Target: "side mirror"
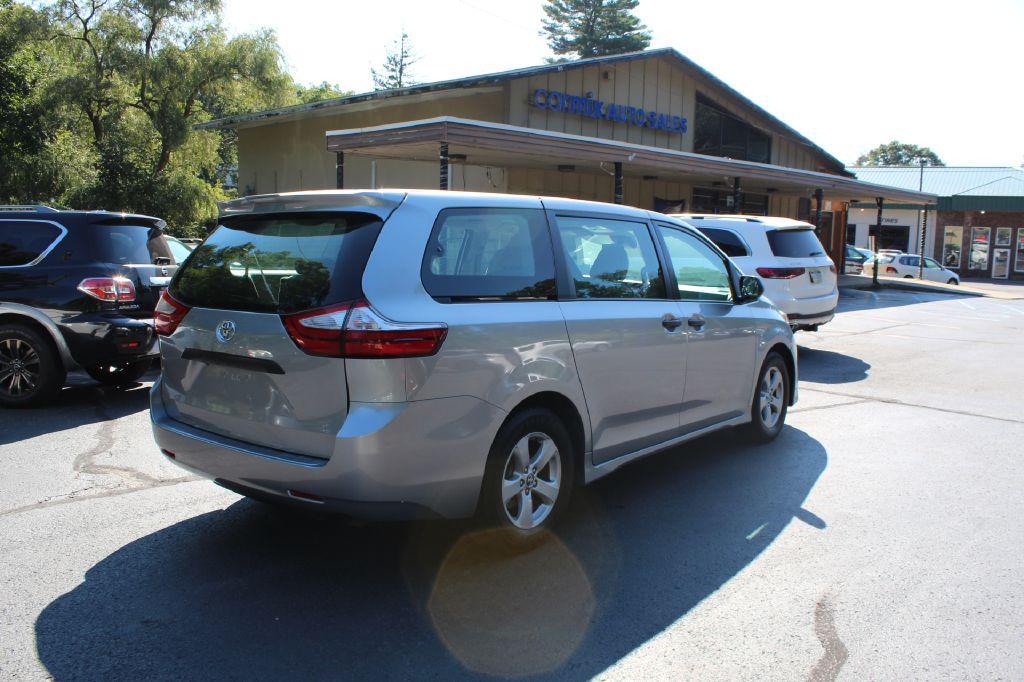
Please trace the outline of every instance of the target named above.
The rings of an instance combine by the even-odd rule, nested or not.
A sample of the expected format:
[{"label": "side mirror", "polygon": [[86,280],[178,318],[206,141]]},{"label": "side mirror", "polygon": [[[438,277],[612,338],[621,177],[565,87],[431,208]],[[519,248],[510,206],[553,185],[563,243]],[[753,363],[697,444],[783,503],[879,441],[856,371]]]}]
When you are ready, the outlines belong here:
[{"label": "side mirror", "polygon": [[744,304],[758,300],[764,294],[764,288],[760,278],[749,276],[741,276],[739,290],[739,303]]}]

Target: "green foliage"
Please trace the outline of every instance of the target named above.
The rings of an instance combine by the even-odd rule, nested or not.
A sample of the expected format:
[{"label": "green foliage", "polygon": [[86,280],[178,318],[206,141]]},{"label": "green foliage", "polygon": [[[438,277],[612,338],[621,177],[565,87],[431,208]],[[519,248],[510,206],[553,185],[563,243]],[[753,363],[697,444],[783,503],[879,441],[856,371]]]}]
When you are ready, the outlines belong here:
[{"label": "green foliage", "polygon": [[399,39],[395,41],[387,53],[384,63],[379,70],[370,68],[375,90],[385,90],[402,88],[417,83],[411,76],[410,68],[420,59],[413,52],[407,33],[403,30]]},{"label": "green foliage", "polygon": [[887,144],[882,144],[859,157],[856,162],[856,166],[918,166],[923,161],[925,166],[941,166],[945,165],[935,152],[927,147],[920,147],[916,145],[903,143],[894,140]]},{"label": "green foliage", "polygon": [[121,210],[153,214],[165,219],[174,234],[195,235],[216,216],[216,202],[230,197],[224,186],[236,162],[234,131],[196,131],[194,125],[213,118],[300,102],[302,93],[283,69],[283,59],[274,34],[266,31],[229,38],[220,21],[220,0],[54,0],[38,9],[12,0],[0,0],[0,149],[0,201],[49,202],[76,208]]},{"label": "green foliage", "polygon": [[309,103],[338,98],[349,96],[355,93],[350,90],[344,90],[338,85],[325,81],[317,85],[305,86],[298,84],[295,87],[295,93],[298,103]]},{"label": "green foliage", "polygon": [[549,46],[556,55],[573,55],[583,58],[626,53],[645,49],[650,45],[651,36],[644,25],[633,13],[638,4],[638,0],[549,0],[543,8],[545,17],[541,34],[547,38]]}]

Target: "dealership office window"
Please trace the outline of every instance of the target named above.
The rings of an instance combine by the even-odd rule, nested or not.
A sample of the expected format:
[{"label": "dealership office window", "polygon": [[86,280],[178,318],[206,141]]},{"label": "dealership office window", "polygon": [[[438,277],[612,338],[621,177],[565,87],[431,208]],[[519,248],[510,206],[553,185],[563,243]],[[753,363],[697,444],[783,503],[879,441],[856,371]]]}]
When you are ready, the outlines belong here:
[{"label": "dealership office window", "polygon": [[1018,228],[1017,233],[1017,237],[1015,261],[1014,272],[1024,273],[1024,228]]},{"label": "dealership office window", "polygon": [[971,248],[969,258],[969,269],[976,270],[987,270],[991,231],[991,227],[974,227],[972,231],[972,237]]},{"label": "dealership office window", "polygon": [[703,154],[764,163],[771,163],[771,140],[770,135],[738,118],[702,94],[697,93],[694,152]]},{"label": "dealership office window", "polygon": [[741,213],[747,215],[768,215],[769,199],[768,195],[741,193],[739,209],[734,207],[734,197],[731,190],[720,190],[704,188],[694,188],[691,213]]},{"label": "dealership office window", "polygon": [[947,226],[944,231],[942,262],[945,267],[953,269],[959,269],[961,261],[963,230],[963,226]]}]

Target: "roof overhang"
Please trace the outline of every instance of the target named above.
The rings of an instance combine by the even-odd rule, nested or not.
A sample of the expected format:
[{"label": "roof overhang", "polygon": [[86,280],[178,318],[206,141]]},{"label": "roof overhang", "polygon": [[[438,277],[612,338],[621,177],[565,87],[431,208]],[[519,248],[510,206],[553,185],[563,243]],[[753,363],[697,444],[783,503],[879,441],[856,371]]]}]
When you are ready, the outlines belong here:
[{"label": "roof overhang", "polygon": [[536,168],[539,164],[553,169],[560,164],[572,164],[577,170],[608,171],[608,164],[622,162],[624,174],[632,176],[655,175],[664,180],[698,184],[732,185],[733,178],[740,177],[743,190],[807,196],[818,188],[834,200],[874,202],[876,198],[902,203],[935,204],[936,195],[858,181],[853,178],[774,165],[716,157],[593,137],[446,116],[365,128],[327,131],[327,149],[332,152],[354,152],[374,157],[408,160],[438,161],[438,143],[447,142],[450,154],[464,154],[471,165]]}]

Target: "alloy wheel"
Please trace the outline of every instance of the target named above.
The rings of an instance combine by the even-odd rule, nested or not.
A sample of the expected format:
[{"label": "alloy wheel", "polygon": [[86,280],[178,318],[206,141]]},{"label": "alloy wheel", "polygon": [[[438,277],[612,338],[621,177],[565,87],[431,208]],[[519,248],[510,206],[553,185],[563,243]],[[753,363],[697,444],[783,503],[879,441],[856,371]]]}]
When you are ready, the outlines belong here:
[{"label": "alloy wheel", "polygon": [[9,338],[0,341],[0,391],[11,397],[21,397],[35,390],[39,382],[41,368],[39,355],[31,345],[22,339],[14,338]]},{"label": "alloy wheel", "polygon": [[771,366],[765,373],[760,386],[759,411],[762,424],[769,430],[774,428],[781,415],[785,398],[784,383],[781,371],[776,366]]},{"label": "alloy wheel", "polygon": [[553,510],[559,493],[562,479],[561,461],[558,455],[558,449],[553,439],[545,433],[534,432],[522,437],[511,450],[504,465],[501,483],[501,498],[503,508],[508,519],[515,527],[525,530],[533,528],[543,523]]}]

